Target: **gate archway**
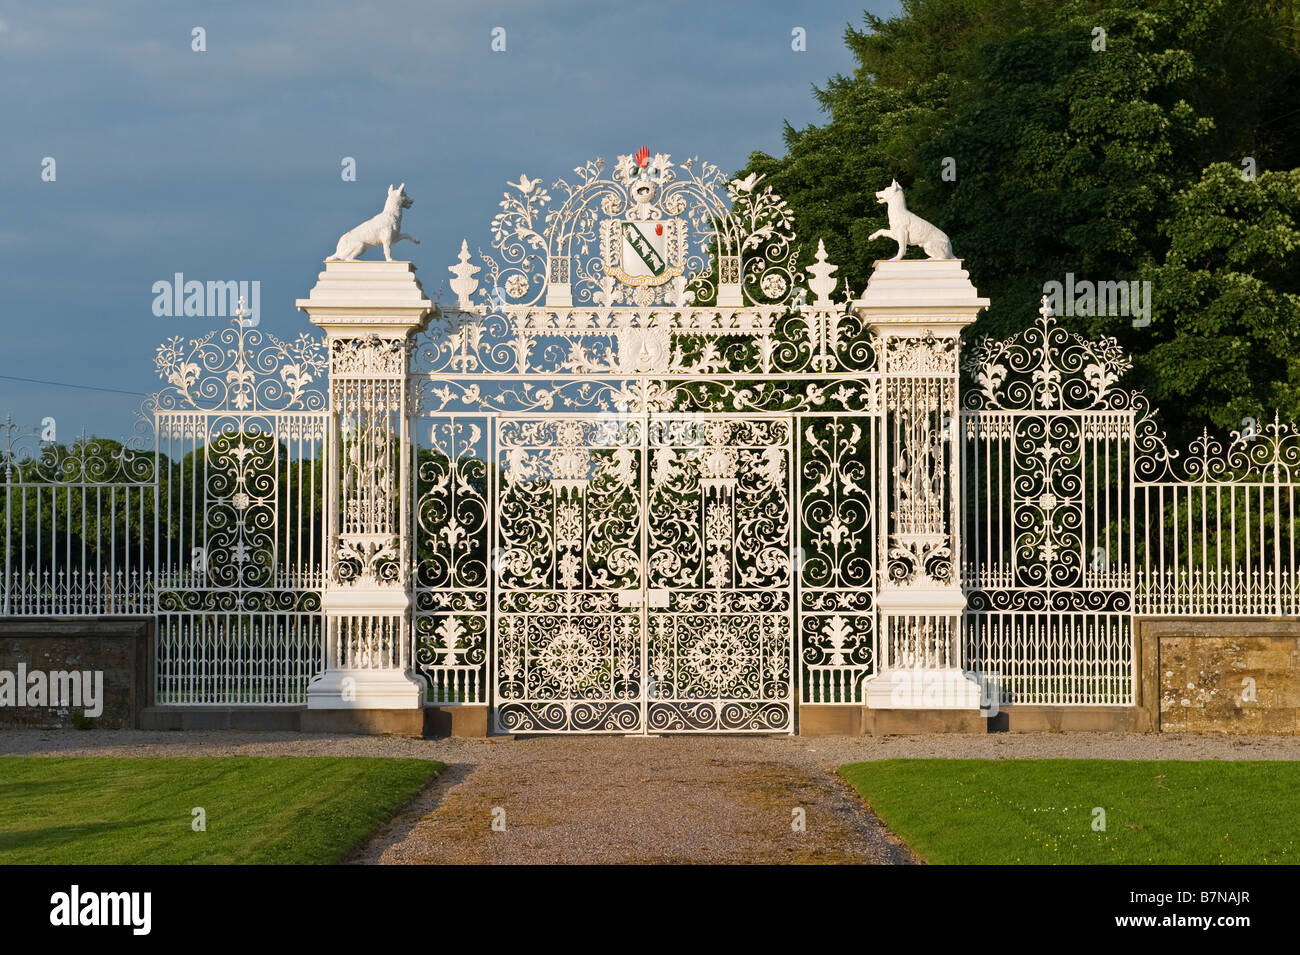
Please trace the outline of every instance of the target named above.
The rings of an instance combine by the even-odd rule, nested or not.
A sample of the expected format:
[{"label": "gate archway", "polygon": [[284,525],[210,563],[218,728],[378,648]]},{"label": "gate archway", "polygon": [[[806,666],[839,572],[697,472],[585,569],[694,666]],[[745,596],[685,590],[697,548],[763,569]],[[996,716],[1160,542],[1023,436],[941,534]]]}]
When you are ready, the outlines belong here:
[{"label": "gate archway", "polygon": [[434,703],[492,703],[496,729],[514,732],[792,732],[797,696],[806,704],[859,702],[874,660],[877,533],[873,500],[880,476],[881,404],[873,335],[832,293],[838,282],[822,248],[805,276],[785,202],[758,180],[730,181],[716,166],[643,152],[620,156],[608,176],[598,159],[548,188],[526,177],[510,184],[492,224],[492,248],[473,261],[466,242],[451,273],[458,304],[432,320],[412,363],[416,418],[413,597],[417,669],[429,679]]}]

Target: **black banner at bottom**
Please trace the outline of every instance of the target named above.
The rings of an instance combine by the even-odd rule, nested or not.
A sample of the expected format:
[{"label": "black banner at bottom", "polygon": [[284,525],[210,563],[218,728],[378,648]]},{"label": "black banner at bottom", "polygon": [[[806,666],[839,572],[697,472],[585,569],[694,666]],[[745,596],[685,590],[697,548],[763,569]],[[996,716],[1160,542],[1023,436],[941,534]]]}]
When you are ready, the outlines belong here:
[{"label": "black banner at bottom", "polygon": [[1261,928],[1279,931],[1294,920],[1288,868],[1238,867],[730,867],[725,872],[707,867],[613,867],[594,874],[558,867],[546,872],[484,867],[87,867],[7,867],[0,874],[7,940],[63,935],[80,945],[100,938],[129,946],[150,941],[222,943],[321,940],[330,945],[388,942],[407,936],[499,944],[517,936],[571,932],[580,923],[585,938],[620,942],[688,930],[694,945],[714,935],[732,945],[749,935],[769,942],[789,931],[809,938],[879,933],[883,925],[916,941],[1006,939],[1026,930],[1052,930],[1051,938],[1087,939],[1152,934],[1180,940],[1192,932],[1231,943]]}]

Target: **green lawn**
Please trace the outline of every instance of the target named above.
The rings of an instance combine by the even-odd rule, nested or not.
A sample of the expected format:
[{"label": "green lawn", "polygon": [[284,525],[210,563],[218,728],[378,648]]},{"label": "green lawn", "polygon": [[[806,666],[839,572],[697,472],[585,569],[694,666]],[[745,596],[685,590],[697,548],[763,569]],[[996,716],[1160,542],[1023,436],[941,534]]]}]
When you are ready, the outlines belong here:
[{"label": "green lawn", "polygon": [[[1037,760],[930,760],[910,759],[851,764],[839,770],[888,826],[919,855],[931,863],[1142,864],[1300,863],[1300,762]],[[1105,831],[1093,830],[1094,807],[1105,809]]]},{"label": "green lawn", "polygon": [[[341,758],[48,758],[0,757],[0,863],[114,864],[329,863],[341,860],[416,793],[443,765],[416,759]],[[206,811],[206,831],[194,831],[192,810],[200,806]]]}]

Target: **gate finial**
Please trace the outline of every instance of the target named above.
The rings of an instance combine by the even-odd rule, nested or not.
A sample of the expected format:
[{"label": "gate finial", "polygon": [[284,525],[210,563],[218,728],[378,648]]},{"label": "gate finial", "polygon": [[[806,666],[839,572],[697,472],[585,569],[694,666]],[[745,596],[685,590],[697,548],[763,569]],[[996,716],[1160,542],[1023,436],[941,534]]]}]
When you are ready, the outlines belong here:
[{"label": "gate finial", "polygon": [[[482,269],[470,263],[470,255],[467,244],[467,240],[463,239],[458,258],[458,264],[447,267],[454,277],[450,284],[452,291],[456,293],[458,307],[462,309],[473,308],[472,296],[480,284],[474,276]],[[521,176],[521,183],[526,181],[525,177]],[[531,184],[528,190],[523,190],[525,193],[531,189]],[[536,180],[531,183],[535,186]]]}]

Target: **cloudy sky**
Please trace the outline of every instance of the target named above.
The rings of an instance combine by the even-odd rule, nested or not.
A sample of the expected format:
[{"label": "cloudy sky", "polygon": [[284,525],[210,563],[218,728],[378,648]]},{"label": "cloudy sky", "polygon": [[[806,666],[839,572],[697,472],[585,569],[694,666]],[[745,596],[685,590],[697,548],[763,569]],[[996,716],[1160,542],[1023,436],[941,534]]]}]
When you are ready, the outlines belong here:
[{"label": "cloudy sky", "polygon": [[[0,357],[0,411],[27,427],[55,415],[62,441],[84,430],[115,437],[127,433],[141,394],[158,387],[151,356],[164,337],[202,335],[224,319],[156,317],[152,285],[182,272],[187,279],[261,281],[261,328],[285,339],[311,327],[292,301],[306,295],[341,232],[380,210],[388,183],[404,181],[415,202],[402,227],[423,241],[398,247],[416,266],[430,296],[444,283],[462,237],[483,246],[505,182],[525,173],[549,182],[590,158],[634,151],[642,143],[680,159],[694,155],[737,170],[754,149],[780,154],[783,121],[799,126],[822,121],[810,87],[853,67],[842,38],[846,24],[861,25],[863,9],[892,16],[897,0],[610,3],[588,2],[231,2],[196,4],[147,0],[0,2],[0,209],[0,289],[4,326]],[[78,389],[15,379],[38,379],[135,393]],[[806,53],[790,49],[795,27],[806,30]],[[356,160],[356,182],[340,176],[343,157]],[[491,50],[496,27],[505,28],[505,53]],[[204,28],[206,52],[192,50],[194,28]],[[41,180],[47,156],[54,160],[54,182]]]}]

